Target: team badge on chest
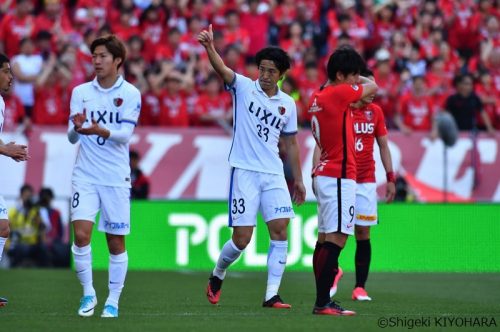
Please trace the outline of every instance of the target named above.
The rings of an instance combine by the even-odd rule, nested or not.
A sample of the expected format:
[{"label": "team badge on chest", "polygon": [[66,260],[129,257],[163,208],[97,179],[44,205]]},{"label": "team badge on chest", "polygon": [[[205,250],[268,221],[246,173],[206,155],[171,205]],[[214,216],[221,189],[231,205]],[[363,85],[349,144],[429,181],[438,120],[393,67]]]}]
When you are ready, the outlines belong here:
[{"label": "team badge on chest", "polygon": [[121,98],[115,98],[114,97],[113,102],[116,107],[120,107],[122,105],[123,101],[123,99]]},{"label": "team badge on chest", "polygon": [[278,110],[280,114],[280,115],[284,115],[286,111],[285,107],[281,106],[280,107],[279,105]]},{"label": "team badge on chest", "polygon": [[373,112],[370,110],[368,110],[364,112],[365,114],[366,119],[369,121],[371,121],[373,118]]}]

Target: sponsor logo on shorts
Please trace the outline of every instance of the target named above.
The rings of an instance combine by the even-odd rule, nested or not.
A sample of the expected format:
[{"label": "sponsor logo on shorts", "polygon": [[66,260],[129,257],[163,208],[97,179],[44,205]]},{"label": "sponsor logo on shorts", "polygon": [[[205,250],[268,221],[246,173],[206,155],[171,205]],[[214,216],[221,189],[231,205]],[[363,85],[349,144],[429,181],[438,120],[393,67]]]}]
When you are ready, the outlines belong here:
[{"label": "sponsor logo on shorts", "polygon": [[105,225],[104,223],[105,228],[112,229],[112,230],[117,229],[122,229],[129,228],[129,225],[126,223],[120,222],[122,223],[112,222],[105,221]]},{"label": "sponsor logo on shorts", "polygon": [[377,220],[377,216],[375,215],[367,215],[357,214],[356,216],[357,220],[366,221],[375,221]]},{"label": "sponsor logo on shorts", "polygon": [[276,207],[275,210],[275,214],[282,213],[287,213],[292,211],[292,207],[288,206],[284,206],[282,207]]},{"label": "sponsor logo on shorts", "polygon": [[0,214],[7,214],[7,209],[5,208],[0,208]]}]

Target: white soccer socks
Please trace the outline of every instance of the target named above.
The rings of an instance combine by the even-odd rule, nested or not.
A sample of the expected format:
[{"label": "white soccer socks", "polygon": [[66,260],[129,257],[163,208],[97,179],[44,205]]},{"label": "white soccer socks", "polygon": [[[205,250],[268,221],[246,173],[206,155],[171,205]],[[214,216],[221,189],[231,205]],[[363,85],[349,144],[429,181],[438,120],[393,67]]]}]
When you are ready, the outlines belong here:
[{"label": "white soccer socks", "polygon": [[265,299],[266,301],[270,299],[277,294],[279,289],[282,277],[285,269],[287,257],[287,253],[288,241],[277,241],[271,240],[269,249],[268,254],[267,264],[268,270],[268,276],[266,292]]},{"label": "white soccer socks", "polygon": [[78,278],[80,282],[83,287],[84,296],[95,296],[96,294],[94,287],[93,289],[92,266],[91,248],[90,244],[86,246],[82,247],[78,247],[73,243],[72,247],[72,251],[74,256],[75,270]]},{"label": "white soccer socks", "polygon": [[123,289],[128,267],[128,255],[126,251],[125,252],[117,255],[110,255],[109,266],[109,295],[106,301],[105,305],[110,305],[114,307],[118,308],[118,304],[121,293]]},{"label": "white soccer socks", "polygon": [[240,256],[242,252],[234,243],[230,238],[223,247],[217,262],[216,266],[213,271],[213,275],[217,277],[222,280],[224,279],[226,273],[226,269]]},{"label": "white soccer socks", "polygon": [[8,238],[0,237],[0,260],[1,262],[3,250],[6,242]]}]

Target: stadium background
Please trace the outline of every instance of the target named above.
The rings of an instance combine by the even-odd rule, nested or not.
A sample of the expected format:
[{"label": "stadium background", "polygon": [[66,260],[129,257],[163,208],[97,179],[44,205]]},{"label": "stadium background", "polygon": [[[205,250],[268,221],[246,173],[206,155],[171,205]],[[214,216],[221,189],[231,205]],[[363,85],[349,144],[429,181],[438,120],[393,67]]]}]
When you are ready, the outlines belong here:
[{"label": "stadium background", "polygon": [[[381,89],[375,101],[383,107],[389,129],[395,170],[408,184],[406,202],[381,207],[382,223],[375,232],[376,254],[385,250],[391,254],[375,256],[374,269],[382,271],[498,271],[500,264],[472,258],[488,246],[489,241],[480,241],[485,247],[479,247],[467,235],[473,222],[499,233],[500,167],[498,134],[476,132],[487,128],[479,117],[470,120],[475,124],[471,131],[463,131],[457,144],[447,150],[448,166],[444,171],[444,147],[440,140],[429,140],[431,115],[442,109],[446,97],[454,93],[453,76],[469,72],[475,79],[475,92],[481,97],[492,125],[499,128],[499,10],[497,1],[480,0],[392,1],[315,0],[305,1],[230,1],[19,0],[3,2],[0,8],[0,45],[12,59],[16,72],[24,70],[19,55],[26,56],[29,64],[39,62],[38,73],[29,81],[33,86],[32,102],[15,84],[14,92],[6,97],[7,105],[4,139],[28,143],[32,159],[23,165],[2,161],[0,172],[10,176],[1,180],[0,193],[14,207],[20,186],[28,182],[36,189],[50,186],[56,193],[55,206],[61,210],[64,223],[68,221],[71,169],[76,149],[65,140],[68,104],[72,87],[93,77],[88,46],[94,37],[112,32],[126,42],[129,54],[123,74],[141,90],[143,97],[141,120],[131,146],[143,156],[140,166],[151,180],[152,210],[145,207],[148,203],[133,203],[134,229],[130,239],[131,253],[149,247],[139,238],[149,239],[150,235],[164,235],[158,243],[170,258],[162,262],[142,258],[131,268],[210,269],[215,252],[230,234],[223,230],[215,240],[207,241],[206,230],[222,225],[227,184],[226,152],[230,141],[230,102],[225,92],[209,93],[210,68],[195,35],[210,22],[215,25],[217,48],[234,69],[251,77],[256,75],[253,59],[256,50],[267,44],[282,46],[291,55],[293,63],[283,87],[295,98],[299,111],[300,137],[304,176],[308,188],[312,141],[308,128],[307,106],[309,93],[324,81],[324,65],[329,53],[339,45],[350,44],[364,55]],[[301,253],[290,269],[307,270],[314,229],[309,227],[307,240],[301,232],[293,247]],[[174,225],[177,208],[186,205],[198,213],[204,230],[201,236],[195,226]],[[297,209],[303,223],[314,219],[314,198],[309,190],[307,206]],[[448,256],[442,261],[438,255],[428,255],[425,264],[417,259],[425,248],[435,248],[437,242]],[[402,259],[393,254],[405,246],[394,239],[405,239],[407,247],[415,251],[415,261]],[[376,149],[378,194],[384,197],[384,174]],[[257,263],[242,258],[236,268],[260,269],[263,257],[257,254]],[[417,95],[411,77],[424,77],[426,94]],[[456,262],[452,259],[456,243],[462,243],[467,258]],[[96,267],[105,268],[105,250],[95,250]],[[267,245],[267,238],[261,232],[254,251],[259,254]],[[464,205],[435,205],[426,202],[468,202]],[[422,233],[428,241],[415,247]],[[27,39],[32,48],[22,49]],[[223,102],[214,106],[213,99]],[[159,216],[151,215],[158,208]]]}]

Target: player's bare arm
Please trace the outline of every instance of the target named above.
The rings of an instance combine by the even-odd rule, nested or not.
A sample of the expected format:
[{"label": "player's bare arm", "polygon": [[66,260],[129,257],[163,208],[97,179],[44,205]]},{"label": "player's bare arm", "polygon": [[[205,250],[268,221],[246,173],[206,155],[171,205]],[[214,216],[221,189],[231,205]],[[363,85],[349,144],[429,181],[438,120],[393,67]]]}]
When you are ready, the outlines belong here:
[{"label": "player's bare arm", "polygon": [[205,48],[210,62],[212,66],[218,74],[223,79],[224,83],[228,85],[232,83],[235,75],[234,71],[225,65],[222,59],[216,50],[213,41],[213,35],[212,26],[210,23],[208,30],[204,30],[200,32],[198,36],[198,40]]},{"label": "player's bare arm", "polygon": [[305,187],[303,183],[302,173],[299,155],[299,149],[295,134],[289,136],[284,136],[284,141],[288,156],[291,166],[294,179],[294,191],[292,199],[296,204],[301,205],[305,200],[306,191]]},{"label": "player's bare arm", "polygon": [[368,96],[373,95],[377,92],[378,88],[378,86],[375,81],[363,76],[360,76],[360,83],[363,87],[362,95],[361,99],[362,99]]},{"label": "player's bare arm", "polygon": [[388,144],[388,139],[387,135],[376,137],[380,152],[380,156],[385,170],[388,178],[387,180],[386,193],[386,202],[389,203],[393,201],[395,196],[396,191],[394,178],[394,174],[392,164],[392,159],[390,151]]},{"label": "player's bare arm", "polygon": [[6,144],[5,144],[0,139],[0,154],[11,158],[17,162],[29,160],[28,150],[26,145],[21,145],[17,144],[14,142],[10,142]]}]

